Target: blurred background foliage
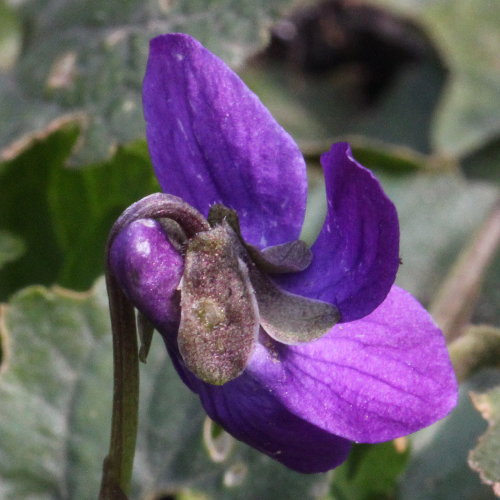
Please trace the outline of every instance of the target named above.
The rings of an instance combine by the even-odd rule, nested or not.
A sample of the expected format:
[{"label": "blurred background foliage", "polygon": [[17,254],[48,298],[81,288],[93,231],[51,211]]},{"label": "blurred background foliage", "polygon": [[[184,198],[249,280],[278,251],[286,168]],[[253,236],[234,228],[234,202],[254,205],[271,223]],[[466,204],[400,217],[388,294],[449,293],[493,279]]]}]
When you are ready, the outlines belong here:
[{"label": "blurred background foliage", "polygon": [[150,37],[174,30],[190,33],[233,66],[299,144],[308,160],[310,188],[304,240],[312,242],[321,225],[325,200],[319,157],[333,141],[350,140],[357,159],[375,171],[399,209],[402,264],[397,281],[429,307],[446,334],[462,385],[460,405],[448,418],[409,438],[373,446],[357,445],[347,463],[332,473],[308,476],[295,474],[245,446],[212,432],[195,397],[180,383],[159,344],[142,370],[140,437],[134,473],[135,497],[146,499],[412,499],[489,499],[500,493],[500,260],[497,253],[500,236],[500,27],[500,3],[495,0],[331,0],[322,2],[301,0],[120,0],[80,2],[73,0],[0,0],[0,302],[1,365],[0,380],[0,498],[96,498],[102,459],[107,449],[111,394],[111,342],[103,280],[103,248],[112,221],[132,202],[159,189],[148,156],[139,94]]}]

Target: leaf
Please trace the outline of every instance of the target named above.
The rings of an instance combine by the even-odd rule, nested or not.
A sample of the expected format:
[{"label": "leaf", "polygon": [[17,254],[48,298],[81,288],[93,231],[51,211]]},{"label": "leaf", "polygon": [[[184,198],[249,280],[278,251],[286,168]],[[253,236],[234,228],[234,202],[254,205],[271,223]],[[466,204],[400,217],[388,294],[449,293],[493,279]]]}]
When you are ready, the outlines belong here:
[{"label": "leaf", "polygon": [[4,298],[17,289],[32,283],[52,283],[55,279],[57,270],[63,257],[52,226],[51,213],[47,199],[47,192],[50,182],[52,169],[60,168],[69,154],[77,138],[78,130],[73,124],[68,124],[51,134],[34,142],[32,146],[21,155],[10,161],[0,165],[0,228],[23,240],[26,249],[23,256],[0,270],[0,298]]},{"label": "leaf", "polygon": [[[41,499],[68,498],[95,498],[99,482],[97,475],[101,459],[105,454],[108,438],[111,391],[103,389],[111,385],[111,346],[105,296],[102,289],[99,294],[82,296],[60,291],[48,291],[40,287],[33,287],[17,295],[4,312],[2,319],[2,340],[6,350],[6,362],[0,380],[0,398],[2,405],[0,424],[0,496],[6,500],[18,498],[37,498]],[[82,486],[83,475],[88,479],[81,497],[72,495]]]},{"label": "leaf", "polygon": [[494,500],[494,497],[490,488],[482,484],[479,479],[467,465],[467,455],[479,436],[485,430],[486,424],[472,406],[469,396],[468,391],[481,386],[486,381],[490,379],[492,372],[480,372],[461,386],[458,406],[449,416],[430,427],[416,433],[411,439],[413,452],[406,471],[401,479],[397,499],[402,500]]},{"label": "leaf", "polygon": [[450,77],[433,124],[433,143],[440,153],[455,156],[462,156],[497,137],[500,132],[500,66],[498,62],[498,47],[500,43],[500,34],[498,27],[500,20],[500,2],[488,0],[478,0],[473,3],[467,0],[371,0],[376,4],[385,6],[412,19],[423,28],[434,42],[446,65],[450,70]]},{"label": "leaf", "polygon": [[145,141],[140,140],[117,149],[114,156],[107,161],[80,169],[54,168],[47,195],[52,216],[52,223],[65,259],[57,274],[57,282],[61,285],[82,290],[88,288],[96,277],[103,272],[104,252],[105,244],[112,224],[125,208],[145,196],[160,190],[152,169]]},{"label": "leaf", "polygon": [[308,189],[305,220],[301,232],[300,239],[305,241],[308,245],[312,245],[321,230],[326,213],[326,199],[324,175],[320,166],[316,163],[309,161],[307,171]]},{"label": "leaf", "polygon": [[361,500],[379,500],[392,497],[395,491],[398,478],[405,468],[410,454],[408,448],[398,449],[395,441],[373,445],[356,445],[353,449],[349,458],[343,465],[334,471],[331,488],[334,500],[348,500],[352,499]]},{"label": "leaf", "polygon": [[484,483],[491,485],[496,496],[500,496],[500,370],[496,371],[496,382],[492,388],[486,392],[472,392],[471,396],[473,404],[483,417],[489,424],[488,430],[479,439],[477,446],[473,449],[469,455],[469,463],[471,467],[479,473],[481,478]]},{"label": "leaf", "polygon": [[83,290],[87,289],[103,271],[105,241],[113,222],[126,207],[144,196],[159,190],[150,162],[145,141],[139,141],[117,149],[116,153],[110,160],[81,169],[69,169],[64,165],[78,137],[79,129],[74,123],[68,123],[35,142],[22,154],[0,165],[0,230],[6,230],[24,241],[26,250],[22,257],[0,270],[0,298],[5,297],[24,286],[34,282],[47,285],[56,282],[62,285]]},{"label": "leaf", "polygon": [[85,9],[78,0],[70,0],[65,2],[29,0],[18,5],[18,13],[24,26],[29,26],[21,57],[16,68],[9,73],[0,75],[0,100],[3,104],[0,119],[4,125],[0,137],[0,150],[36,130],[45,128],[49,122],[58,117],[80,110],[87,124],[86,131],[73,160],[80,164],[102,161],[113,153],[118,143],[128,142],[144,135],[140,89],[145,67],[149,40],[158,34],[175,31],[188,33],[196,37],[210,49],[233,65],[237,65],[266,42],[266,28],[291,1],[287,0],[259,1],[250,4],[236,0],[183,1],[175,0],[112,0],[104,3],[97,0],[85,3]]},{"label": "leaf", "polygon": [[[102,279],[90,293],[76,294],[67,290],[32,287],[19,292],[3,310],[0,323],[3,344],[7,346],[6,362],[0,377],[0,399],[2,406],[0,417],[0,498],[5,499],[34,498],[45,500],[62,498],[84,500],[97,498],[102,460],[107,452],[112,390],[112,347],[104,284]],[[214,462],[202,445],[202,428],[205,416],[197,397],[183,385],[167,357],[165,349],[157,334],[153,342],[147,365],[141,365],[141,397],[138,445],[134,473],[134,498],[143,498],[164,492],[182,492],[183,498],[189,498],[189,491],[202,492],[210,499],[238,499],[259,500],[263,498],[289,499],[297,496],[306,500],[320,497],[326,486],[327,475],[301,475],[289,471],[281,465],[238,442],[222,461]]]}]

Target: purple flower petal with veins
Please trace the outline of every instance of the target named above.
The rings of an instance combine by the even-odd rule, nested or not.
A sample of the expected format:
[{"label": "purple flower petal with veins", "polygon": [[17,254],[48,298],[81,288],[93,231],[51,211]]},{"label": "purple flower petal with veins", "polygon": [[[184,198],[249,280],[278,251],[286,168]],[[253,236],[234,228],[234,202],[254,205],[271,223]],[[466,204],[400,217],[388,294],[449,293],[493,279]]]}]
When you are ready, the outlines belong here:
[{"label": "purple flower petal with veins", "polygon": [[[136,221],[121,232],[112,243],[110,264],[129,300],[158,328],[182,380],[198,395],[209,416],[232,435],[295,470],[306,473],[321,472],[336,467],[346,459],[352,441],[371,443],[389,440],[416,431],[445,416],[456,405],[457,387],[443,336],[426,311],[411,295],[393,285],[399,263],[399,228],[395,207],[384,193],[377,179],[354,159],[348,144],[338,143],[322,156],[327,192],[327,213],[322,230],[312,248],[312,263],[300,271],[269,275],[278,289],[331,304],[340,315],[340,321],[316,341],[288,345],[270,337],[262,327],[242,374],[221,385],[212,385],[198,378],[186,365],[177,343],[179,320],[179,285],[184,269],[182,249],[170,243],[162,224],[148,220]],[[172,34],[153,39],[143,89],[147,136],[154,169],[164,192],[178,196],[207,216],[211,206],[218,202],[237,212],[243,240],[260,249],[297,240],[304,217],[306,182],[304,160],[290,136],[281,128],[258,99],[224,63],[188,35]],[[237,258],[244,277],[253,264]]]},{"label": "purple flower petal with veins", "polygon": [[149,60],[143,86],[143,100],[149,149],[157,177],[164,192],[178,196],[207,216],[210,204],[222,203],[238,211],[244,238],[260,248],[298,239],[304,216],[307,185],[304,160],[296,144],[274,119],[258,99],[224,63],[187,35],[167,35],[151,40]]}]

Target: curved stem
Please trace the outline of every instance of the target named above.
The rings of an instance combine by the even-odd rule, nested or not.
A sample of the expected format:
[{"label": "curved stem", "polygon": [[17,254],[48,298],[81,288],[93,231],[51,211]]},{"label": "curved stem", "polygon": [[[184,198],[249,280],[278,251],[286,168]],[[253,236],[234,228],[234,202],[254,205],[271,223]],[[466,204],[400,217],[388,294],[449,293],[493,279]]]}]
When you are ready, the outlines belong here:
[{"label": "curved stem", "polygon": [[108,251],[113,240],[122,229],[136,220],[141,219],[160,219],[164,218],[171,219],[178,223],[187,236],[191,237],[199,232],[209,230],[210,226],[202,214],[181,199],[172,195],[161,193],[155,193],[144,198],[138,201],[126,209],[116,221],[111,230],[107,245]]},{"label": "curved stem", "polygon": [[138,347],[136,329],[134,309],[121,290],[108,266],[106,281],[109,300],[113,340],[114,378],[114,385],[113,408],[109,454],[104,462],[100,496],[100,500],[108,500],[124,498],[130,487],[138,423],[139,369]]}]

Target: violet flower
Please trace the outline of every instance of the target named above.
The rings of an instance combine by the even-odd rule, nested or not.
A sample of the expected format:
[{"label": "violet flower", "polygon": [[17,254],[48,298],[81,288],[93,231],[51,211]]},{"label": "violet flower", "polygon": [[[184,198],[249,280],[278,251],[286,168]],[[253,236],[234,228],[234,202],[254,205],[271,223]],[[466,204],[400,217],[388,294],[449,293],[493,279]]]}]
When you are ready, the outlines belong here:
[{"label": "violet flower", "polygon": [[[279,340],[257,310],[256,340],[244,345],[248,352],[237,375],[217,385],[202,380],[189,369],[179,350],[179,321],[188,322],[189,312],[180,312],[180,302],[187,284],[182,281],[186,248],[167,237],[163,223],[150,219],[137,220],[121,231],[112,244],[109,264],[128,297],[162,334],[174,365],[185,384],[198,395],[208,415],[232,435],[298,472],[311,473],[330,470],[345,461],[352,442],[376,443],[412,433],[445,416],[456,403],[457,387],[443,337],[429,315],[411,295],[393,284],[399,264],[399,230],[396,210],[371,172],[356,162],[347,143],[338,143],[320,158],[326,179],[327,214],[322,230],[312,248],[312,262],[298,263],[296,272],[272,273],[263,278],[282,290],[329,305],[341,320],[316,340],[298,343]],[[247,254],[245,268],[260,268],[261,277],[266,274],[248,245],[260,250],[298,240],[306,205],[306,180],[304,160],[297,146],[256,97],[224,63],[188,35],[170,34],[152,40],[143,93],[148,142],[155,171],[164,192],[177,196],[207,217],[211,206],[219,203],[236,211],[241,229],[240,255]],[[274,307],[261,301],[262,292],[250,277],[245,304],[257,300],[257,308]],[[289,258],[289,264],[307,257],[299,252],[299,257]],[[211,261],[211,279],[218,279]],[[232,342],[238,334],[233,332],[225,342]],[[226,265],[220,262],[222,276]]]}]

